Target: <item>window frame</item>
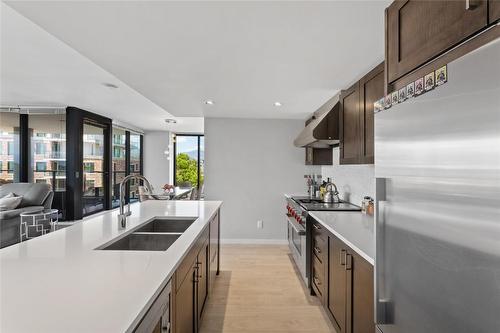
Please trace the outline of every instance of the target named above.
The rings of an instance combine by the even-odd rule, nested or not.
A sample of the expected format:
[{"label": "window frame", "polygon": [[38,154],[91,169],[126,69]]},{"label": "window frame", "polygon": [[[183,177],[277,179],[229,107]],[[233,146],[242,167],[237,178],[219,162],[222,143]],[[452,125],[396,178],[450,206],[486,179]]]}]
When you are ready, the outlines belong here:
[{"label": "window frame", "polygon": [[173,170],[174,186],[177,186],[177,179],[176,175],[177,167],[177,137],[197,137],[197,181],[196,188],[199,189],[200,187],[200,147],[201,137],[204,137],[204,134],[194,134],[183,133],[179,134],[174,134],[173,157],[174,155],[173,166]]}]

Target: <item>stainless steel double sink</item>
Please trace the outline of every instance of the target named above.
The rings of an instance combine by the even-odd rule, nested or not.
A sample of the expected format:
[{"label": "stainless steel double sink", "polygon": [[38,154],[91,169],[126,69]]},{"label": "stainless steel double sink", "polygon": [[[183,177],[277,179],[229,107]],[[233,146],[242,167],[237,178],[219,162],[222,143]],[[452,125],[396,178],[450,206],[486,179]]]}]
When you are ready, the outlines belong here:
[{"label": "stainless steel double sink", "polygon": [[116,250],[123,251],[127,250],[134,251],[164,251],[168,249],[197,218],[156,217],[140,226],[124,236],[120,236],[117,240],[112,240],[111,243],[107,243],[97,248],[97,250]]}]

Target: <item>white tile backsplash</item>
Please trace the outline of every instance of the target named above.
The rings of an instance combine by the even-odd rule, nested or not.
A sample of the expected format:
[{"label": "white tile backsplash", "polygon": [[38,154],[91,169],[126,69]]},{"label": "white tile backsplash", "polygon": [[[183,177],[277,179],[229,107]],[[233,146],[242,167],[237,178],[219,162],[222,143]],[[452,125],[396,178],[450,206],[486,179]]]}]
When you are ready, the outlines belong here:
[{"label": "white tile backsplash", "polygon": [[329,176],[337,186],[342,200],[345,200],[357,205],[361,205],[363,197],[367,195],[373,197],[375,196],[375,188],[374,165],[339,165],[339,147],[333,149],[333,166],[322,166],[321,169],[322,176],[325,181]]}]

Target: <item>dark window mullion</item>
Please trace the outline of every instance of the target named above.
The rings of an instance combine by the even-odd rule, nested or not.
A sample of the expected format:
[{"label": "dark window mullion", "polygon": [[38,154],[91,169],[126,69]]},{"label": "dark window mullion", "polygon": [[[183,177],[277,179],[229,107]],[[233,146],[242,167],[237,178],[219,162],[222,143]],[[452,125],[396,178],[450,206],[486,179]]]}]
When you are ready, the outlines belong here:
[{"label": "dark window mullion", "polygon": [[[126,164],[125,171],[125,176],[131,175],[130,174],[130,146],[130,131],[126,131],[125,134],[125,139],[126,137],[125,144],[125,166]],[[126,184],[125,203],[129,203],[130,197],[130,182]]]}]

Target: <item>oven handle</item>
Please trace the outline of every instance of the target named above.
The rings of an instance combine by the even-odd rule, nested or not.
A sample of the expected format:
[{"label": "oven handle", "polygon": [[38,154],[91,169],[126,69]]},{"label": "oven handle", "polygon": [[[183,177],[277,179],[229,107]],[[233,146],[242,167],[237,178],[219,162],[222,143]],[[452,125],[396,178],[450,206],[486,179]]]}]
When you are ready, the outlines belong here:
[{"label": "oven handle", "polygon": [[305,235],[306,233],[306,231],[304,227],[302,226],[297,222],[293,220],[291,220],[289,215],[287,214],[286,214],[288,222],[297,233],[299,235]]}]

